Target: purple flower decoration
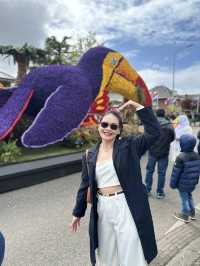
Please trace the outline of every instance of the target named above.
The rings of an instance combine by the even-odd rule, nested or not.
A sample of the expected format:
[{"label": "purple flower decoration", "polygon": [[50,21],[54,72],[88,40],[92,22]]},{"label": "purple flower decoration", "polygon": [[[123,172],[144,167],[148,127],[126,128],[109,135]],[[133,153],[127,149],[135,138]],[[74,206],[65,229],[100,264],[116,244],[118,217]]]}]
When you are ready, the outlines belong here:
[{"label": "purple flower decoration", "polygon": [[[122,81],[126,81],[123,90],[126,95],[131,95],[134,86],[130,86],[132,81],[131,77],[135,77],[135,73],[130,66],[126,64],[129,69],[125,69],[126,73],[124,72],[123,57],[117,52],[107,48],[99,46],[88,50],[83,56],[76,66],[64,65],[51,65],[37,68],[32,70],[24,79],[18,87],[9,89],[5,92],[0,91],[0,141],[9,135],[24,113],[34,119],[32,125],[22,134],[22,143],[27,147],[43,147],[60,141],[75,128],[77,128],[86,116],[90,107],[100,94],[100,99],[105,92],[108,93],[110,84],[112,79],[116,82],[120,77]],[[138,83],[141,89],[145,87],[145,93],[148,97],[148,92],[142,80],[138,78]],[[120,73],[120,64],[123,64]],[[133,93],[133,97],[138,96]],[[130,81],[126,79],[130,77]],[[111,85],[110,90],[113,89]]]}]

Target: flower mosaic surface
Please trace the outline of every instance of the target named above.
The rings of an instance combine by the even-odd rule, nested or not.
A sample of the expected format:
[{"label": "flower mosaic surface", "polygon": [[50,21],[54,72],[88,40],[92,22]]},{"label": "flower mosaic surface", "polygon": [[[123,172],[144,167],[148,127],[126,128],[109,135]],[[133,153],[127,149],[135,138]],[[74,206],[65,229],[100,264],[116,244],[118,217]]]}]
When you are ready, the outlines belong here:
[{"label": "flower mosaic surface", "polygon": [[24,146],[34,148],[46,146],[60,141],[75,128],[79,127],[80,125],[85,126],[90,125],[96,122],[94,114],[104,112],[108,109],[109,99],[109,92],[117,92],[127,99],[132,99],[147,106],[151,105],[151,97],[147,88],[143,80],[123,56],[118,52],[105,47],[99,46],[88,50],[82,57],[76,66],[64,65],[51,65],[37,68],[31,71],[17,88],[9,89],[9,93],[2,93],[0,90],[0,141],[9,135],[24,113],[35,118],[30,127],[22,134],[22,142]]}]

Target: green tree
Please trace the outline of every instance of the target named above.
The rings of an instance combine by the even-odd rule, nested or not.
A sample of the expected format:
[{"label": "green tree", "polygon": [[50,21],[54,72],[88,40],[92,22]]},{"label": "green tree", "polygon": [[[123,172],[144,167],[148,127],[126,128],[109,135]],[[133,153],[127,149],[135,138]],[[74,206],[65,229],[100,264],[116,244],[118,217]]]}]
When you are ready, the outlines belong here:
[{"label": "green tree", "polygon": [[95,46],[102,45],[97,41],[96,36],[97,35],[93,32],[89,32],[87,36],[80,38],[78,38],[77,42],[73,45],[69,60],[70,60],[71,64],[77,64],[81,56],[89,49]]},{"label": "green tree", "polygon": [[45,48],[43,49],[36,48],[26,43],[21,47],[16,47],[12,45],[3,46],[5,45],[0,45],[0,55],[6,56],[4,58],[12,57],[14,62],[18,66],[17,75],[17,79],[16,83],[19,84],[29,68],[30,68],[30,64],[33,67],[40,65],[51,64],[76,64],[79,60],[82,55],[91,47],[99,45],[96,39],[95,33],[89,32],[86,37],[79,38],[77,42],[73,45],[69,43],[69,39],[70,41],[72,37],[64,36],[61,42],[58,41],[55,36],[48,37],[45,42]]},{"label": "green tree", "polygon": [[61,42],[58,41],[55,36],[50,36],[52,37],[48,37],[45,42],[45,49],[47,54],[46,59],[46,64],[66,64],[71,63],[68,61],[69,55],[69,50],[71,46],[68,42],[71,38],[72,37],[64,36]]},{"label": "green tree", "polygon": [[45,50],[37,48],[34,47],[26,43],[21,47],[17,47],[10,45],[4,46],[6,45],[0,45],[0,54],[6,57],[3,58],[5,58],[12,57],[15,65],[16,63],[18,68],[17,73],[17,79],[16,83],[19,84],[22,79],[27,72],[28,69],[31,62],[32,62],[33,66],[34,64],[39,65],[43,64],[45,62],[46,54]]},{"label": "green tree", "polygon": [[80,58],[88,49],[97,45],[99,45],[99,43],[97,42],[95,33],[89,32],[87,36],[86,37],[78,38],[78,39],[74,44],[70,44],[69,41],[73,38],[66,36],[64,36],[61,42],[58,41],[55,36],[48,37],[45,42],[45,48],[47,55],[46,60],[46,64],[76,64],[79,60]]}]

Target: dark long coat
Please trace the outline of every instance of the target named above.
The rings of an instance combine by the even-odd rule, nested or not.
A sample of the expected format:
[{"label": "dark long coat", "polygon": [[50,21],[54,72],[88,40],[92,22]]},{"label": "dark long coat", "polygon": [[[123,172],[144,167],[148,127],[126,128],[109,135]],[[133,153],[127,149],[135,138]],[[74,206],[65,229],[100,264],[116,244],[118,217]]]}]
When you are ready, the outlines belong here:
[{"label": "dark long coat", "polygon": [[[141,242],[145,258],[148,263],[157,255],[157,250],[152,219],[146,191],[145,187],[142,182],[140,163],[140,158],[158,138],[160,135],[160,126],[152,111],[151,106],[137,111],[137,113],[144,126],[144,134],[137,136],[131,136],[115,140],[113,151],[113,161],[118,178],[125,195],[126,200],[136,225]],[[86,199],[87,189],[90,185],[92,203],[91,208],[89,228],[90,242],[90,256],[92,265],[96,265],[95,250],[98,246],[98,240],[97,225],[98,219],[97,208],[98,200],[96,195],[97,193],[97,185],[95,177],[95,170],[97,157],[99,148],[99,144],[89,150],[86,164],[86,157],[83,155],[82,176],[82,181],[77,194],[76,204],[72,214],[77,217],[83,217],[87,206]]]}]

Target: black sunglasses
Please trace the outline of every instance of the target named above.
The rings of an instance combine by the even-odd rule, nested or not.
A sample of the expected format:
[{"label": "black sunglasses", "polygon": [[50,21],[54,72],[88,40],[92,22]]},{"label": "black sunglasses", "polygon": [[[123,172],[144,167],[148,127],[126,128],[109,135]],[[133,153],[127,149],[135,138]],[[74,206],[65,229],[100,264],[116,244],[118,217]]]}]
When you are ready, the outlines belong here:
[{"label": "black sunglasses", "polygon": [[110,129],[115,130],[117,130],[119,127],[120,126],[114,123],[108,124],[110,123],[105,122],[101,122],[101,127],[104,128],[110,127]]}]

